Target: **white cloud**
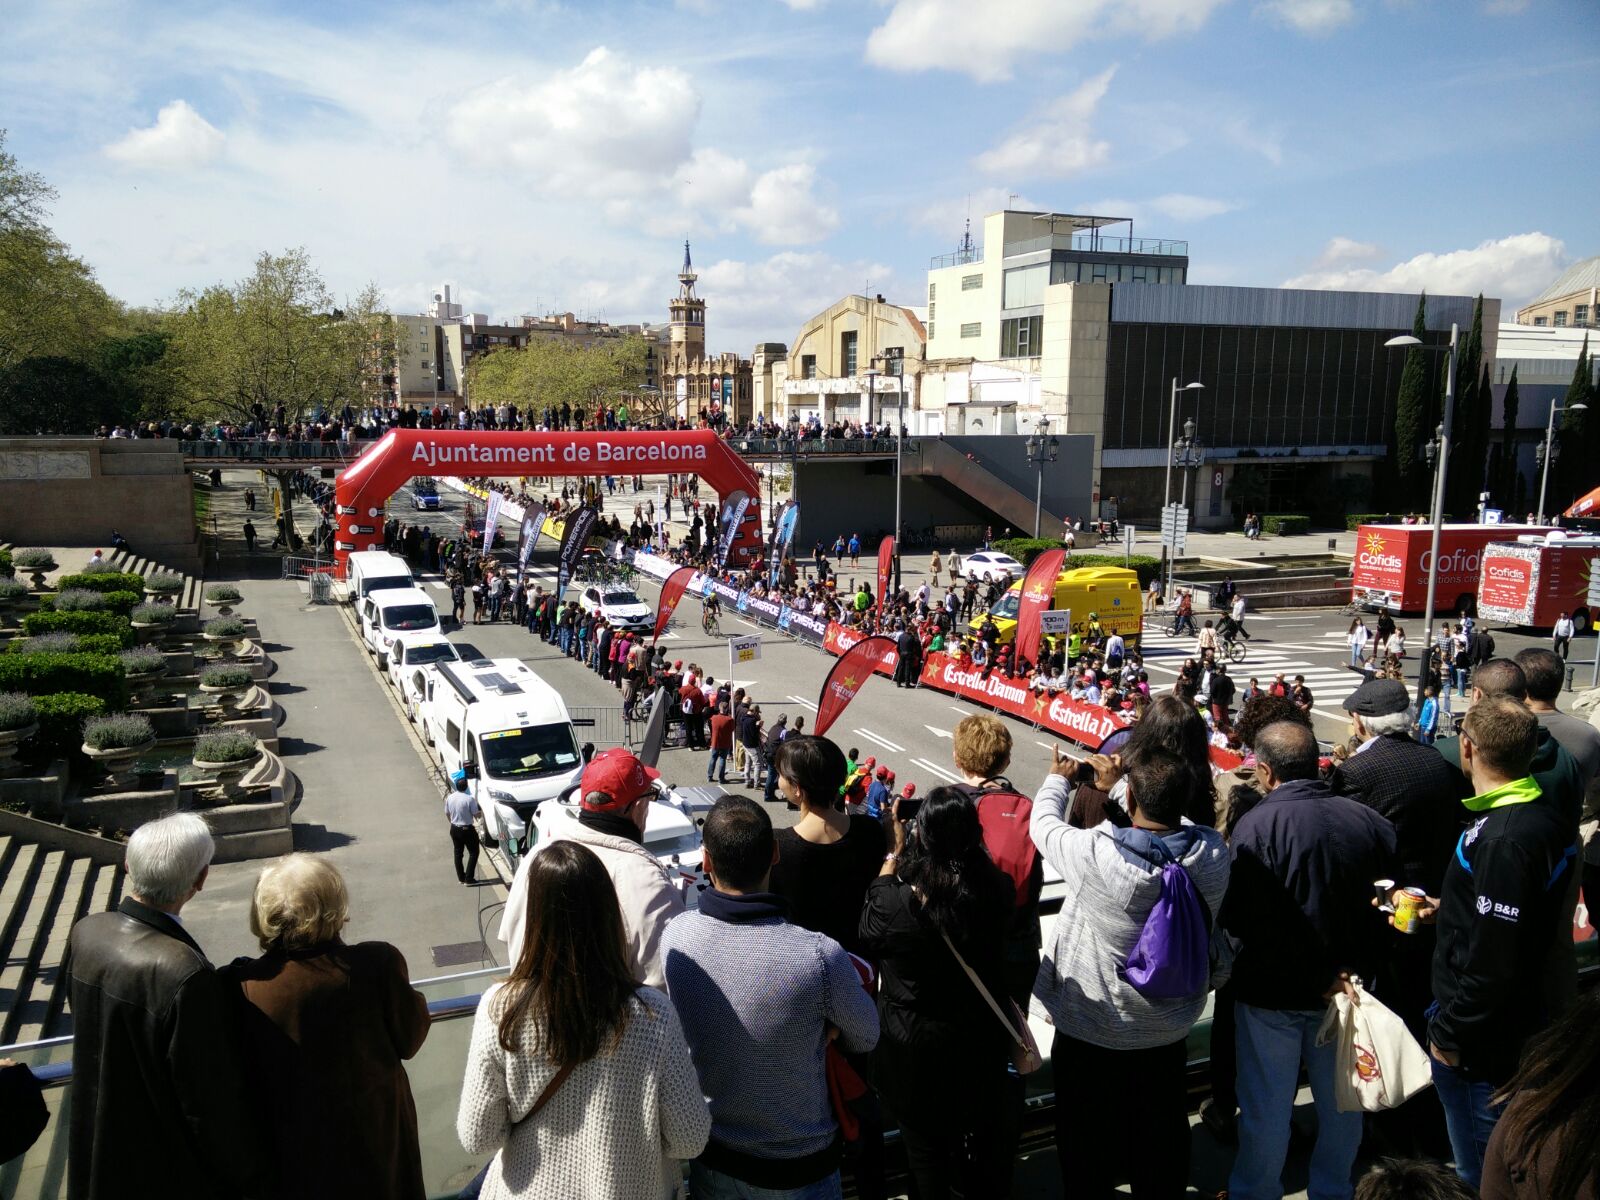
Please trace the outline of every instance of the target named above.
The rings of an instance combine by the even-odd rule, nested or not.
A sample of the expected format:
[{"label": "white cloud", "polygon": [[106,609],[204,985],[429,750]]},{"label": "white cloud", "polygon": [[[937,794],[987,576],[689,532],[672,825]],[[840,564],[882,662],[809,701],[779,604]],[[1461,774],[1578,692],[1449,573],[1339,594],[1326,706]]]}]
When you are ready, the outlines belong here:
[{"label": "white cloud", "polygon": [[981,240],[983,218],[990,213],[1010,209],[1025,211],[1047,211],[1049,207],[1000,187],[982,187],[973,190],[960,197],[953,196],[923,205],[913,212],[912,219],[917,226],[931,230],[949,239],[952,249],[969,216],[973,224],[975,240]]},{"label": "white cloud", "polygon": [[451,106],[445,124],[454,145],[466,158],[491,166],[509,161],[559,186],[594,192],[608,191],[622,183],[666,176],[690,157],[691,137],[700,113],[701,99],[686,73],[671,67],[636,66],[603,46],[593,49],[576,67],[536,77],[502,78],[477,88]]},{"label": "white cloud", "polygon": [[717,345],[737,348],[745,355],[756,341],[771,340],[790,343],[804,322],[848,294],[883,293],[889,301],[912,305],[920,302],[917,294],[895,294],[899,283],[891,268],[881,263],[862,260],[843,262],[821,252],[783,251],[763,260],[750,261],[723,259],[701,268],[697,291],[708,300],[708,327],[717,327]]},{"label": "white cloud", "polygon": [[1475,247],[1442,253],[1423,253],[1383,271],[1370,268],[1346,267],[1308,273],[1286,280],[1283,287],[1384,292],[1414,292],[1425,289],[1431,293],[1467,295],[1483,294],[1513,301],[1538,293],[1567,263],[1564,242],[1535,231],[1484,242]]},{"label": "white cloud", "polygon": [[1136,35],[1149,41],[1197,30],[1225,0],[991,0],[977,5],[968,0],[896,0],[886,20],[869,35],[865,58],[876,65],[902,71],[945,69],[964,73],[983,83],[1009,79],[1015,62],[1028,55],[1064,55],[1082,40]]},{"label": "white cloud", "polygon": [[1117,67],[1112,66],[1055,101],[1040,115],[976,159],[977,168],[989,174],[1007,174],[1028,178],[1069,175],[1105,163],[1109,157],[1110,143],[1093,138],[1088,125],[1108,88]]},{"label": "white cloud", "polygon": [[199,115],[186,101],[179,99],[163,107],[151,127],[130,129],[122,138],[103,147],[108,158],[136,167],[157,169],[198,167],[214,159],[224,149],[225,135]]},{"label": "white cloud", "polygon": [[1266,0],[1257,10],[1281,24],[1307,35],[1323,35],[1353,21],[1357,15],[1353,0]]},{"label": "white cloud", "polygon": [[808,163],[793,163],[766,172],[759,177],[751,187],[747,204],[735,211],[734,219],[765,244],[804,244],[817,241],[831,234],[840,222],[837,210],[821,203],[813,193],[816,169]]},{"label": "white cloud", "polygon": [[1334,236],[1326,245],[1313,265],[1320,268],[1374,259],[1381,253],[1380,248],[1376,243],[1363,242],[1342,236]]},{"label": "white cloud", "polygon": [[1169,193],[1147,201],[1143,206],[1158,214],[1180,221],[1190,222],[1203,220],[1237,210],[1242,206],[1238,202],[1182,193]]}]

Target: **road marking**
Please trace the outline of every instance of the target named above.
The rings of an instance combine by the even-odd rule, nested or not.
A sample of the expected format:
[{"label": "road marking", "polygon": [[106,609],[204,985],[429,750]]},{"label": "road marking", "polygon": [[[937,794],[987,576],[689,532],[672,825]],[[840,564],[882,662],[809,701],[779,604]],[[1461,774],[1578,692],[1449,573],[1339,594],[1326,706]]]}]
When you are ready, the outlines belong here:
[{"label": "road marking", "polygon": [[961,714],[964,716],[970,715],[970,710],[968,709],[952,705],[948,706],[951,710]]},{"label": "road marking", "polygon": [[948,739],[953,739],[953,734],[949,731],[925,724],[924,728],[937,737]]},{"label": "road marking", "polygon": [[810,709],[815,712],[818,711],[818,706],[814,703],[801,697],[790,694],[787,699]]},{"label": "road marking", "polygon": [[950,772],[924,759],[914,758],[910,760],[916,765],[933,773],[951,783],[961,783],[960,779]]},{"label": "road marking", "polygon": [[862,728],[855,728],[855,732],[893,751],[904,753],[906,748],[891,741],[869,730]]}]

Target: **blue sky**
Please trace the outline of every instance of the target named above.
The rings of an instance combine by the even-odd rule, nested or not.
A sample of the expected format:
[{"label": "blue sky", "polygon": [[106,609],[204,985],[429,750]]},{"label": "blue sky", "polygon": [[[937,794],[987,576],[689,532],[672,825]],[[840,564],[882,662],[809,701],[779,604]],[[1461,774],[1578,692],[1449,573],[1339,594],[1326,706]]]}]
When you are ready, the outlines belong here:
[{"label": "blue sky", "polygon": [[1193,282],[1490,292],[1514,306],[1572,261],[1600,252],[1600,112],[1589,97],[1600,70],[1600,5],[1594,0],[659,0],[641,3],[486,0],[472,5],[99,3],[58,0],[11,11],[0,77],[0,118],[15,153],[59,188],[53,224],[120,298],[140,305],[246,272],[257,251],[305,245],[337,293],[377,282],[398,311],[415,311],[446,281],[470,308],[499,318],[568,309],[617,321],[664,318],[685,236],[693,240],[712,349],[748,352],[755,341],[789,341],[805,318],[847,292],[869,287],[905,304],[921,304],[928,257],[953,249],[963,223],[1006,204],[1135,217],[1135,233],[1189,239]]}]

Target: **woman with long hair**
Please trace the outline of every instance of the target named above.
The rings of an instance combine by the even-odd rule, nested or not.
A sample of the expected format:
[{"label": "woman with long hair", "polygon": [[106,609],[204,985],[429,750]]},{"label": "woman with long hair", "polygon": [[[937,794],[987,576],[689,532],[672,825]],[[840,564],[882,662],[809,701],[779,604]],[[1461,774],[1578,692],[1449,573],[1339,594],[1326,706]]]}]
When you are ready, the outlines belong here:
[{"label": "woman with long hair", "polygon": [[469,1153],[495,1153],[482,1178],[481,1196],[576,1200],[660,1200],[675,1193],[679,1173],[665,1163],[697,1157],[709,1138],[710,1117],[676,1012],[664,994],[636,982],[629,968],[615,886],[597,856],[579,842],[558,839],[529,861],[527,919],[522,951],[506,982],[489,988],[477,1008],[457,1120],[460,1142]]},{"label": "woman with long hair", "polygon": [[1206,722],[1193,706],[1175,695],[1155,698],[1135,726],[1123,753],[1131,755],[1137,750],[1154,746],[1171,751],[1184,760],[1191,777],[1190,801],[1185,807],[1184,815],[1195,825],[1215,826],[1215,800],[1213,788],[1209,738]]},{"label": "woman with long hair", "polygon": [[1014,886],[985,850],[976,804],[963,792],[950,786],[932,790],[912,821],[902,819],[902,799],[894,803],[893,848],[868,890],[860,925],[862,946],[880,961],[880,1039],[873,1057],[876,1087],[899,1125],[918,1200],[945,1200],[956,1178],[964,1180],[963,1194],[999,1200],[1009,1194],[1009,1162],[1004,1152],[1009,1042],[1005,1030],[966,971],[968,966],[998,1003],[1005,1004],[1004,940],[1014,904]]},{"label": "woman with long hair", "polygon": [[1563,1018],[1525,1048],[1519,1071],[1497,1099],[1507,1105],[1488,1142],[1480,1187],[1482,1200],[1596,1200],[1600,1195],[1600,988],[1590,988],[1568,1011]]},{"label": "woman with long hair", "polygon": [[1347,643],[1350,651],[1349,666],[1356,669],[1361,669],[1363,654],[1371,635],[1364,621],[1360,616],[1355,616],[1347,632]]}]

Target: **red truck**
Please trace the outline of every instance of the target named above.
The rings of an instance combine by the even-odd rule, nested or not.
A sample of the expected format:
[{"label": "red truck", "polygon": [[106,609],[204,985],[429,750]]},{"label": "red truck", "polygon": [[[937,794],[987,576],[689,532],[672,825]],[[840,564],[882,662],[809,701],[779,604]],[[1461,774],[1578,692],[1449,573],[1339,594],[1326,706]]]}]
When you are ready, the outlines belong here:
[{"label": "red truck", "polygon": [[1588,605],[1591,574],[1600,555],[1600,536],[1570,534],[1562,530],[1548,530],[1511,540],[1495,540],[1485,548],[1482,558],[1482,572],[1478,593],[1478,614],[1495,623],[1549,630],[1563,612],[1572,618],[1577,634],[1587,632],[1600,614]]},{"label": "red truck", "polygon": [[[1431,525],[1361,525],[1359,529],[1353,569],[1352,602],[1397,613],[1420,613],[1425,611],[1429,572],[1433,569]],[[1513,541],[1523,534],[1546,534],[1548,530],[1537,526],[1454,524],[1442,526],[1435,602],[1438,613],[1447,614],[1476,611],[1483,553],[1491,542]]]}]

